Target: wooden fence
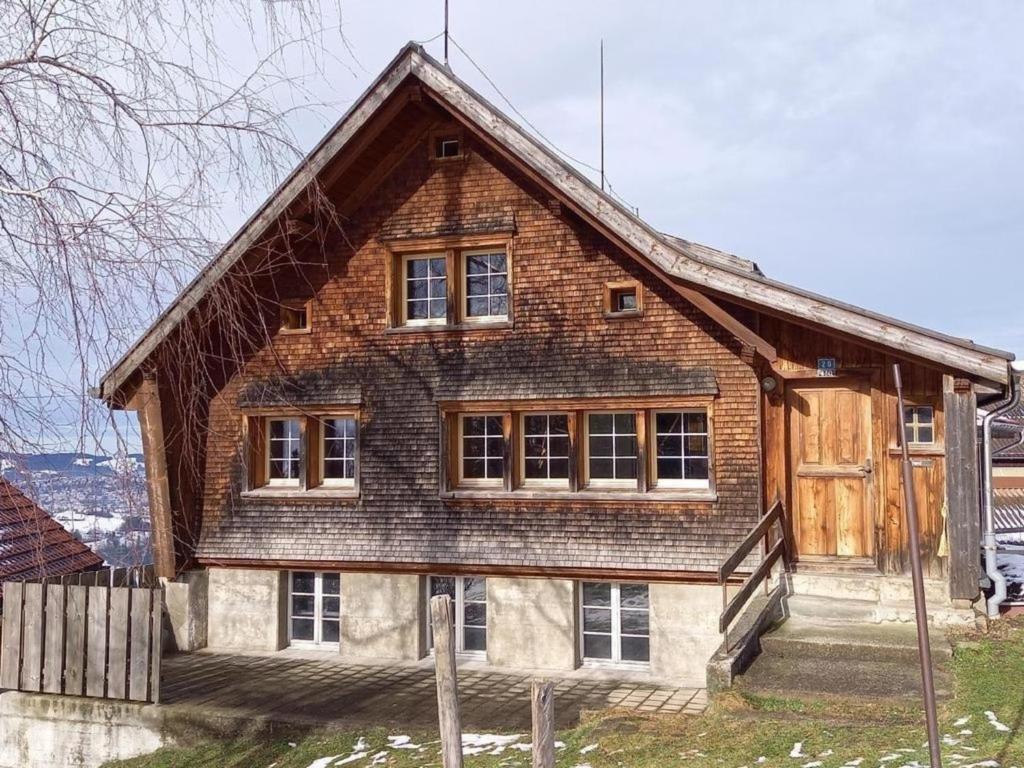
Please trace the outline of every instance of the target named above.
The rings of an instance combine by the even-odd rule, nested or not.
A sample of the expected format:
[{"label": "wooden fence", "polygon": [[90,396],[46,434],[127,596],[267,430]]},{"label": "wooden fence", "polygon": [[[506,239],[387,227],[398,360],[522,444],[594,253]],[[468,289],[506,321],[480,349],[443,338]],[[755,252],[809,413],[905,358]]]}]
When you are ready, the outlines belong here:
[{"label": "wooden fence", "polygon": [[151,569],[108,569],[62,577],[53,577],[30,582],[4,582],[2,633],[0,640],[0,687],[15,690],[155,703],[159,701],[163,592],[156,584]]}]

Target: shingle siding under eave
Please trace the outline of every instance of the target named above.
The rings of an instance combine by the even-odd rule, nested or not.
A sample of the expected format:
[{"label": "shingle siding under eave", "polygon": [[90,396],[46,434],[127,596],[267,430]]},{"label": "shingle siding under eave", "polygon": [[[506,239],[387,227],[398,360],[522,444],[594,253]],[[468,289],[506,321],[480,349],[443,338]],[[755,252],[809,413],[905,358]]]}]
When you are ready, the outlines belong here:
[{"label": "shingle siding under eave", "polygon": [[[311,267],[295,287],[319,285],[311,333],[278,338],[273,348],[256,354],[211,402],[207,443],[203,524],[196,555],[203,560],[269,560],[452,564],[515,567],[712,571],[755,523],[760,511],[759,386],[733,337],[589,229],[557,217],[505,168],[479,148],[458,164],[429,164],[426,151],[416,150],[352,220],[359,224],[345,232],[355,251],[341,243],[327,245],[329,276]],[[439,491],[439,400],[492,395],[499,398],[679,395],[713,396],[716,501],[584,503],[557,500],[489,502],[441,499]],[[408,231],[428,236],[448,221],[486,220],[511,207],[517,214],[513,243],[514,329],[389,334],[385,328],[385,249],[377,234],[397,217]],[[351,502],[295,502],[240,496],[241,393],[263,388],[283,368],[285,380],[300,378],[328,391],[360,394],[360,498]],[[603,317],[604,283],[628,279],[644,282],[644,317],[610,322]],[[291,287],[278,279],[275,289],[285,296]]]}]

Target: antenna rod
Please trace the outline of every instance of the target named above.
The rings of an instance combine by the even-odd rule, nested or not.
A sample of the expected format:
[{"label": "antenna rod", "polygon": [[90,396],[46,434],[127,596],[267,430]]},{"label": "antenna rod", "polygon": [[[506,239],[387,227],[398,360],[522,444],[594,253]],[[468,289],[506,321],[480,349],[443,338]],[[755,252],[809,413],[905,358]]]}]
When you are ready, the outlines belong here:
[{"label": "antenna rod", "polygon": [[603,192],[605,189],[605,173],[604,150],[604,55],[603,38],[600,42],[600,166],[601,188]]},{"label": "antenna rod", "polygon": [[444,7],[444,63],[447,67],[449,63],[449,0],[445,0]]}]

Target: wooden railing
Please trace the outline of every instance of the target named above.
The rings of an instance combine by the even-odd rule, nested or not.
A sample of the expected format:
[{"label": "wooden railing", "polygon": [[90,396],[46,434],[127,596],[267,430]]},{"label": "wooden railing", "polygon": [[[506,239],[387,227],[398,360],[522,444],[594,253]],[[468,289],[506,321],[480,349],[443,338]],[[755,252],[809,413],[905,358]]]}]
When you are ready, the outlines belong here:
[{"label": "wooden railing", "polygon": [[153,586],[152,570],[110,569],[61,577],[54,577],[26,582],[3,582],[3,621],[0,639],[0,687],[14,690],[155,703],[159,701],[163,598],[163,588]]},{"label": "wooden railing", "polygon": [[[719,631],[723,634],[725,650],[729,651],[729,627],[769,574],[781,557],[788,568],[790,558],[784,526],[784,508],[780,499],[776,498],[766,515],[762,517],[737,548],[722,564],[718,570],[718,582],[722,590],[722,601],[723,609],[719,619]],[[728,584],[736,570],[747,558],[755,548],[764,541],[769,541],[768,537],[774,525],[778,525],[778,538],[768,549],[766,554],[755,569],[743,582],[736,594],[729,600]]]}]

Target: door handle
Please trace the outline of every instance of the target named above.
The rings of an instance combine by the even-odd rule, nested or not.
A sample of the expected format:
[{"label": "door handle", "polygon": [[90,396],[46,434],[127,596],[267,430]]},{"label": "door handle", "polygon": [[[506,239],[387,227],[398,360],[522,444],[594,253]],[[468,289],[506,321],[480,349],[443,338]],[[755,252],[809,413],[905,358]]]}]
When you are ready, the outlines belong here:
[{"label": "door handle", "polygon": [[867,457],[863,466],[863,469],[866,475],[871,475],[873,472],[873,461],[871,457]]}]

